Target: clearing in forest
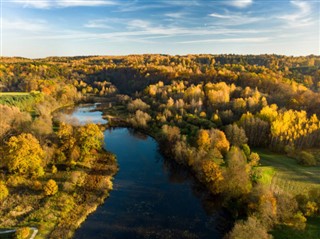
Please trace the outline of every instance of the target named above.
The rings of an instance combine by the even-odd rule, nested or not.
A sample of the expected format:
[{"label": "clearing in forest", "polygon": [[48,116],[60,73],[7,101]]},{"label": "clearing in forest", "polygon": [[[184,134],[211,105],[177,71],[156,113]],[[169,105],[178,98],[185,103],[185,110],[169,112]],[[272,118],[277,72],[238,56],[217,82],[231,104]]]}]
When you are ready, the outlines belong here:
[{"label": "clearing in forest", "polygon": [[268,150],[262,149],[256,150],[259,154],[261,159],[260,161],[261,167],[263,171],[263,178],[269,178],[271,182],[272,189],[276,192],[285,192],[290,194],[295,195],[303,193],[307,193],[311,189],[315,187],[320,188],[320,166],[305,166],[298,164],[297,159],[290,158],[285,155],[279,154],[274,153]]}]

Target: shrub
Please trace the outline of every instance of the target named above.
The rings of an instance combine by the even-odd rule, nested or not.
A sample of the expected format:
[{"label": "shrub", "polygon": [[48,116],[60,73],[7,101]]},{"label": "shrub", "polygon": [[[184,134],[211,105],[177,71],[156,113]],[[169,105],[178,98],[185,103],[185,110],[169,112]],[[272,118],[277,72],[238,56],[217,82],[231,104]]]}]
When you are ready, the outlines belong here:
[{"label": "shrub", "polygon": [[305,151],[301,151],[299,155],[299,163],[306,166],[314,166],[318,163],[317,162],[315,158],[312,154]]},{"label": "shrub", "polygon": [[291,145],[286,145],[284,148],[284,150],[289,157],[294,157],[295,155],[295,150],[294,145],[293,145],[289,144]]},{"label": "shrub", "polygon": [[44,192],[44,193],[46,196],[50,196],[56,194],[58,191],[58,186],[56,182],[54,180],[50,179],[45,185],[43,188]]},{"label": "shrub", "polygon": [[206,112],[202,111],[200,114],[201,119],[202,118],[206,118]]},{"label": "shrub", "polygon": [[51,170],[52,174],[56,174],[58,171],[57,167],[54,165],[53,165]]},{"label": "shrub", "polygon": [[25,186],[27,185],[27,181],[23,176],[15,175],[11,175],[8,177],[7,184],[10,187],[20,187]]},{"label": "shrub", "polygon": [[306,222],[307,220],[303,215],[301,212],[296,213],[293,217],[292,224],[292,225],[295,229],[300,230],[304,230],[306,226]]},{"label": "shrub", "polygon": [[32,183],[32,189],[37,191],[42,190],[42,183],[40,181],[36,180]]},{"label": "shrub", "polygon": [[250,165],[253,166],[257,166],[259,165],[260,157],[258,153],[256,153],[252,152],[249,157]]},{"label": "shrub", "polygon": [[241,147],[247,158],[249,158],[251,151],[249,146],[247,145],[249,144],[244,144],[242,145],[241,146]]},{"label": "shrub", "polygon": [[307,216],[311,216],[315,215],[318,211],[319,210],[316,202],[308,201],[305,207],[306,210],[305,215]]}]

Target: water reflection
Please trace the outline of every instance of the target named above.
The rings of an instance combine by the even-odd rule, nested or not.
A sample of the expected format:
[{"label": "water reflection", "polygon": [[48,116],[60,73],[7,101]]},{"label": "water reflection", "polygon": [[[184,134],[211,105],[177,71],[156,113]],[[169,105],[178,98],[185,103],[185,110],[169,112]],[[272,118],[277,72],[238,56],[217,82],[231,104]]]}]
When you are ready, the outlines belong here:
[{"label": "water reflection", "polygon": [[83,125],[88,123],[105,124],[108,122],[102,118],[102,112],[96,110],[96,109],[98,105],[97,103],[93,105],[92,104],[80,105],[75,108],[67,108],[62,111],[62,114],[59,115],[59,120],[65,122],[75,125]]},{"label": "water reflection", "polygon": [[222,208],[218,199],[213,197],[198,183],[187,169],[171,160],[165,159],[159,152],[157,142],[152,138],[133,130],[124,128],[105,130],[105,145],[106,149],[116,154],[120,169],[114,180],[114,188],[106,202],[90,215],[81,227],[75,233],[75,239],[94,238],[122,239],[127,238],[133,239],[148,238],[182,238],[191,238],[195,239],[210,238],[222,238],[229,226],[231,220]]}]

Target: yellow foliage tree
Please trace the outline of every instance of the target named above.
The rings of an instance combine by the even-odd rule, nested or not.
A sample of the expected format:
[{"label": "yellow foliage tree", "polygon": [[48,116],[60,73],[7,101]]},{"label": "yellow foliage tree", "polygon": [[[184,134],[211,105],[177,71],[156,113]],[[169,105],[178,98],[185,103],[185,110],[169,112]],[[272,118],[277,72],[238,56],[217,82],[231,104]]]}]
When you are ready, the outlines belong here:
[{"label": "yellow foliage tree", "polygon": [[28,227],[23,227],[18,229],[17,229],[15,233],[15,239],[25,239],[29,237],[30,233],[30,228]]},{"label": "yellow foliage tree", "polygon": [[44,186],[43,188],[44,192],[44,193],[46,196],[50,196],[56,194],[58,191],[58,186],[56,182],[54,180],[50,179]]},{"label": "yellow foliage tree", "polygon": [[203,129],[199,131],[198,135],[197,144],[199,148],[200,149],[204,150],[208,150],[211,144],[211,140],[209,134],[210,133],[206,130],[203,130]]},{"label": "yellow foliage tree", "polygon": [[79,134],[81,153],[81,157],[83,158],[90,153],[91,150],[100,150],[102,145],[102,141],[104,136],[102,132],[98,126],[95,124],[91,123],[84,126],[79,129]]},{"label": "yellow foliage tree", "polygon": [[0,181],[0,201],[4,200],[9,194],[9,192],[4,182],[2,181]]},{"label": "yellow foliage tree", "polygon": [[11,137],[7,145],[9,149],[8,160],[8,168],[11,173],[16,173],[22,175],[42,176],[44,172],[42,165],[42,161],[44,157],[44,152],[40,145],[38,140],[34,136],[30,134],[23,133],[22,135],[16,136]]},{"label": "yellow foliage tree", "polygon": [[210,189],[212,193],[217,193],[221,192],[221,185],[220,183],[224,178],[222,174],[222,172],[220,168],[214,161],[210,160],[204,160],[201,164],[201,168],[203,173],[202,180],[207,184]]}]

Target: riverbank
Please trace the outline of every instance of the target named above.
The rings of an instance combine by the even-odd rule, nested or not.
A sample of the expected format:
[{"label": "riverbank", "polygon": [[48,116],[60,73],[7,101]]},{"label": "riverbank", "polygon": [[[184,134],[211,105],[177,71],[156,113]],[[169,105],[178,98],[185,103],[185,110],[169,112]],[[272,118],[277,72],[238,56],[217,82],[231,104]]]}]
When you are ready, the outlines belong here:
[{"label": "riverbank", "polygon": [[[90,171],[85,168],[78,168],[71,173],[71,177],[74,177],[80,174],[83,179],[78,178],[76,184],[81,184],[76,191],[76,201],[73,208],[67,213],[57,220],[57,224],[56,225],[48,237],[42,237],[45,238],[72,238],[75,231],[86,218],[88,215],[96,210],[98,206],[102,204],[109,195],[110,192],[113,188],[113,176],[117,173],[118,169],[116,159],[112,153],[104,152],[97,157],[97,158],[91,165]],[[66,190],[69,185],[65,185]],[[74,178],[70,180],[76,181]],[[82,180],[84,182],[78,182]]]},{"label": "riverbank", "polygon": [[75,233],[75,239],[99,238],[114,239],[130,238],[130,239],[153,238],[164,239],[171,238],[190,239],[215,238],[219,239],[223,238],[229,219],[219,203],[205,190],[185,168],[177,164],[172,160],[164,158],[158,149],[158,143],[153,138],[132,129],[124,128],[113,128],[105,131],[105,145],[106,149],[116,154],[120,169],[114,180],[114,188],[106,202],[91,215],[86,220]]},{"label": "riverbank", "polygon": [[[113,189],[113,177],[118,171],[117,160],[113,154],[102,149],[90,151],[90,156],[84,161],[79,161],[75,164],[50,164],[46,166],[44,176],[36,178],[31,178],[13,174],[8,174],[4,169],[0,169],[0,175],[2,179],[6,181],[10,196],[0,204],[0,228],[7,228],[32,227],[38,228],[37,239],[58,238],[72,238],[75,231],[86,218],[91,213],[109,196],[109,192]],[[58,192],[52,195],[45,195],[44,191],[44,187],[50,179],[56,182],[58,187]],[[58,139],[52,139],[54,143]]]},{"label": "riverbank", "polygon": [[0,205],[1,213],[0,226],[4,228],[12,228],[24,226],[31,226],[39,228],[37,239],[53,238],[51,239],[62,238],[72,238],[74,232],[86,218],[89,214],[96,210],[97,207],[102,204],[109,194],[113,187],[112,179],[118,170],[117,163],[115,157],[110,153],[101,151],[96,158],[91,164],[91,169],[85,167],[77,166],[70,170],[59,170],[56,174],[46,175],[46,177],[37,179],[37,183],[44,185],[49,178],[55,180],[58,184],[59,192],[53,196],[47,197],[40,191],[34,188],[35,182],[25,179],[22,186],[22,182],[14,187],[10,187],[10,198]]}]

